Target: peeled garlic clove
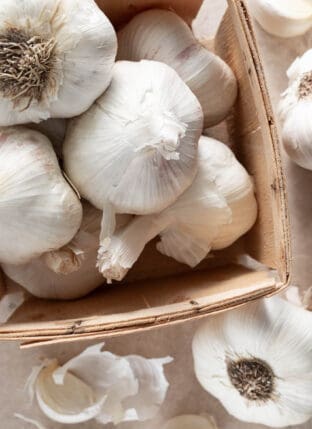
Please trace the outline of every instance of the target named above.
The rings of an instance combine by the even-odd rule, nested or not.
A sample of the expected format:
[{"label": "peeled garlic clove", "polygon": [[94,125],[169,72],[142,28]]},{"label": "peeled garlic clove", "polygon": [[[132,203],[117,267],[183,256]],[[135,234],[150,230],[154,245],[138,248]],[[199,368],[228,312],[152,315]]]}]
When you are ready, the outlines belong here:
[{"label": "peeled garlic clove", "polygon": [[284,147],[286,151],[292,160],[302,167],[312,170],[312,123],[311,119],[312,115],[312,48],[301,57],[296,59],[290,67],[287,72],[289,80],[289,86],[283,94],[279,105],[280,115],[282,122],[282,135]]},{"label": "peeled garlic clove", "polygon": [[143,12],[134,17],[118,34],[118,59],[137,61],[143,59],[154,60],[163,62],[174,68],[200,101],[204,115],[204,126],[208,127],[221,122],[228,114],[235,101],[237,94],[237,84],[234,74],[227,64],[217,56],[206,49],[197,42],[190,28],[178,15],[170,11],[154,9]]},{"label": "peeled garlic clove", "polygon": [[64,144],[64,159],[66,172],[83,197],[89,200],[97,208],[102,209],[111,203],[116,213],[148,214],[160,211],[176,200],[181,193],[191,184],[197,169],[197,145],[202,129],[202,111],[197,99],[179,77],[174,70],[162,63],[151,61],[132,62],[122,61],[115,64],[111,86],[85,114],[71,121]]},{"label": "peeled garlic clove", "polygon": [[242,421],[267,425],[271,427],[284,427],[290,425],[299,425],[309,420],[312,412],[312,402],[311,398],[312,380],[310,376],[312,372],[311,346],[312,342],[312,314],[277,297],[273,297],[255,302],[231,311],[221,313],[210,318],[200,325],[195,334],[192,344],[195,374],[202,387],[218,399],[229,413]]},{"label": "peeled garlic clove", "polygon": [[60,423],[71,424],[76,424],[91,420],[100,412],[102,406],[105,401],[105,397],[98,398],[92,388],[78,377],[70,372],[66,373],[62,384],[56,384],[53,378],[53,373],[57,370],[58,366],[57,361],[52,361],[49,366],[41,370],[37,379],[35,388],[37,401],[42,411],[46,415],[52,420]]},{"label": "peeled garlic clove", "polygon": [[52,0],[2,0],[0,6],[0,40],[2,51],[0,58],[0,125],[11,125],[39,121],[53,117],[72,117],[80,114],[89,108],[96,98],[102,94],[110,83],[117,47],[117,38],[112,25],[93,0],[85,0],[81,3],[77,0],[58,1]]},{"label": "peeled garlic clove", "polygon": [[181,415],[176,417],[175,417],[166,422],[164,429],[218,429],[214,421],[210,416],[202,415]]},{"label": "peeled garlic clove", "polygon": [[2,179],[0,185],[0,226],[1,230],[0,263],[17,264],[23,264],[47,251],[59,248],[68,243],[76,233],[81,223],[82,215],[82,207],[75,193],[63,177],[51,144],[47,138],[38,132],[22,127],[13,127],[0,129],[0,167]]},{"label": "peeled garlic clove", "polygon": [[312,26],[312,4],[310,0],[276,0],[272,1],[264,0],[249,0],[250,10],[255,18],[264,30],[270,34],[280,37],[293,37],[301,35],[308,31]]}]

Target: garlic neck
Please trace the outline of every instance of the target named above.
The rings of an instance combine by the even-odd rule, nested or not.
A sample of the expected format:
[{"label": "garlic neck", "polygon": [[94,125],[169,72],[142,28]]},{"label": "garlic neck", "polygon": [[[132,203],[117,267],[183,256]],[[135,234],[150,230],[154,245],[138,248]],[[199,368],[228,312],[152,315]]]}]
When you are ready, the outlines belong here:
[{"label": "garlic neck", "polygon": [[299,99],[304,99],[311,98],[312,96],[312,71],[310,71],[305,73],[301,76],[298,89]]},{"label": "garlic neck", "polygon": [[173,113],[169,111],[159,112],[161,111],[148,108],[142,110],[136,118],[127,124],[127,128],[132,129],[132,141],[135,142],[135,152],[157,151],[165,160],[178,160],[180,155],[179,152],[179,147],[181,139],[185,136],[187,125],[177,119]]},{"label": "garlic neck", "polygon": [[56,81],[55,76],[57,61],[55,53],[56,41],[52,38],[46,39],[38,35],[34,35],[30,34],[23,29],[9,27],[4,33],[0,34],[0,92],[4,98],[11,100],[15,106],[19,106],[22,110],[26,110],[34,100],[40,103],[46,90],[56,89]]}]

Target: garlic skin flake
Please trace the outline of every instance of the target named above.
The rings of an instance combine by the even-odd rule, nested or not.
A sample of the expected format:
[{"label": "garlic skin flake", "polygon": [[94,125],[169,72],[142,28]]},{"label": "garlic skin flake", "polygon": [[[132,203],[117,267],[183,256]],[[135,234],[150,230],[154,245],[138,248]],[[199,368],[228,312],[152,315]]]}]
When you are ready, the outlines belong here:
[{"label": "garlic skin flake", "polygon": [[257,217],[257,208],[252,181],[244,168],[237,160],[229,148],[222,143],[214,139],[202,136],[199,141],[199,171],[192,185],[176,202],[161,213],[150,216],[137,217],[124,228],[114,234],[108,242],[102,245],[99,252],[98,263],[99,269],[107,280],[122,280],[141,254],[146,244],[159,234],[160,238],[157,248],[160,252],[192,267],[196,266],[200,261],[204,259],[211,249],[218,249],[231,244],[251,228]]},{"label": "garlic skin flake", "polygon": [[289,86],[282,95],[279,107],[280,115],[282,122],[282,135],[284,148],[292,160],[302,167],[307,169],[312,170],[312,73],[312,49],[308,49],[301,57],[296,59],[288,69],[287,74],[289,81]]},{"label": "garlic skin flake", "polygon": [[23,264],[45,252],[59,248],[68,243],[79,229],[82,218],[82,207],[75,193],[63,177],[51,144],[47,138],[38,132],[22,127],[0,128],[0,169],[1,173],[0,194],[0,226],[1,230],[0,251],[0,262],[8,264]]},{"label": "garlic skin flake", "polygon": [[312,314],[277,297],[256,301],[241,308],[219,314],[207,319],[198,329],[193,340],[193,357],[197,379],[204,389],[219,399],[229,413],[243,421],[262,424],[272,427],[282,427],[290,425],[299,425],[309,420],[312,415],[312,400],[311,396],[312,386]]},{"label": "garlic skin flake", "polygon": [[102,213],[85,202],[83,205],[83,218],[81,226],[77,234],[69,244],[60,249],[45,253],[40,257],[32,260],[26,264],[18,265],[2,264],[2,268],[6,275],[14,281],[22,286],[33,295],[40,298],[51,299],[60,299],[64,300],[81,298],[104,283],[103,278],[98,271],[96,267],[96,261],[98,248],[98,244]]},{"label": "garlic skin flake", "polygon": [[164,62],[174,69],[194,93],[201,104],[204,115],[204,126],[209,127],[222,121],[228,114],[235,101],[237,94],[237,84],[235,76],[229,66],[220,58],[203,47],[195,38],[191,30],[181,17],[170,11],[154,9],[137,14],[123,29],[118,32],[118,51],[117,58],[121,60],[128,60],[137,61],[143,59],[154,60]]},{"label": "garlic skin flake", "polygon": [[267,33],[284,38],[299,36],[308,31],[312,26],[312,5],[311,0],[248,0],[249,6],[253,16]]},{"label": "garlic skin flake", "polygon": [[[58,366],[57,362],[53,361],[46,367],[40,370],[35,381],[35,390],[39,405],[43,412],[51,419],[63,423],[74,423],[86,421],[94,418],[100,423],[104,424],[112,422],[116,424],[124,421],[135,420],[143,420],[154,417],[166,395],[168,384],[163,371],[163,365],[172,362],[172,358],[154,359],[148,359],[138,356],[121,357],[106,351],[102,351],[103,343],[86,348],[80,355],[75,357],[62,366]],[[76,401],[71,398],[74,394]]]},{"label": "garlic skin flake", "polygon": [[207,415],[181,415],[171,419],[165,423],[163,429],[218,429],[215,423],[214,419]]},{"label": "garlic skin flake", "polygon": [[97,209],[103,209],[106,204],[111,204],[117,213],[146,214],[160,211],[171,204],[191,183],[197,171],[197,145],[202,129],[202,111],[197,99],[179,77],[174,70],[164,64],[153,61],[130,62],[122,61],[115,64],[111,85],[108,89],[85,114],[71,121],[69,126],[64,144],[64,159],[66,172],[83,197],[90,201]]},{"label": "garlic skin flake", "polygon": [[32,122],[37,122],[53,117],[67,118],[82,114],[105,90],[110,82],[117,49],[117,38],[112,25],[93,0],[21,0],[2,0],[0,6],[0,41],[2,48],[0,58],[0,125],[4,126]]}]

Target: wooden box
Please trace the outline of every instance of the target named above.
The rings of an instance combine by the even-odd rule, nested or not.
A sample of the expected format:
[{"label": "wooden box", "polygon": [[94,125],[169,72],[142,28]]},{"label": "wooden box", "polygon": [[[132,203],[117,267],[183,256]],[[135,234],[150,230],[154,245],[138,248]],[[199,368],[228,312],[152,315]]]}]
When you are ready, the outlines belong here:
[{"label": "wooden box", "polygon": [[[6,324],[0,327],[0,340],[19,340],[29,345],[44,342],[62,341],[125,333],[199,317],[234,307],[255,299],[276,293],[285,287],[289,278],[290,253],[285,186],[275,125],[251,22],[244,0],[228,0],[228,8],[215,40],[215,50],[233,68],[239,83],[239,97],[227,124],[235,153],[254,179],[259,210],[257,223],[250,232],[229,249],[217,252],[214,257],[209,257],[194,270],[161,255],[155,251],[155,243],[151,243],[126,279],[124,285],[105,286],[83,299],[67,302],[55,302],[33,298],[25,303]],[[201,0],[97,0],[98,4],[110,18],[116,27],[120,26],[136,13],[147,8],[160,7],[173,9],[190,23],[198,11],[201,4]],[[278,275],[273,277],[266,269],[252,270],[235,263],[235,255],[242,249],[258,261],[276,270]]]}]

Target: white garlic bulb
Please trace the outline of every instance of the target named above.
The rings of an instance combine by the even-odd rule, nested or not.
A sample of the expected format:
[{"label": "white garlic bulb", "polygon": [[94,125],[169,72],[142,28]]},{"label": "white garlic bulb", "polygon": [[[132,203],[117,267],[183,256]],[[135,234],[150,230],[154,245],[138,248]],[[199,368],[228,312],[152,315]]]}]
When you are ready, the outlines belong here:
[{"label": "white garlic bulb", "polygon": [[134,17],[118,34],[118,59],[137,61],[143,59],[155,60],[163,62],[174,68],[179,75],[194,93],[200,102],[203,110],[205,128],[214,125],[222,121],[228,114],[235,101],[237,94],[237,84],[236,79],[231,69],[221,58],[210,52],[197,42],[191,30],[181,17],[170,11],[153,9],[141,13]]},{"label": "white garlic bulb", "polygon": [[99,252],[98,263],[99,268],[108,281],[122,279],[138,258],[147,242],[159,234],[160,238],[157,248],[160,252],[192,267],[196,266],[208,253],[212,249],[219,249],[232,243],[251,228],[256,219],[257,213],[257,208],[252,181],[243,166],[238,162],[229,148],[222,143],[214,139],[202,136],[199,142],[199,170],[191,187],[171,206],[159,214],[148,216],[137,217],[125,227],[112,236],[112,238],[102,245]]},{"label": "white garlic bulb", "polygon": [[151,61],[132,62],[122,61],[115,64],[111,85],[105,93],[86,113],[70,122],[64,144],[64,160],[66,172],[82,196],[91,202],[95,207],[102,209],[108,204],[112,205],[117,213],[146,214],[160,211],[176,200],[179,195],[190,185],[197,171],[197,145],[202,129],[202,112],[198,101],[174,70],[162,63]]},{"label": "white garlic bulb", "polygon": [[218,429],[214,421],[210,416],[206,415],[181,415],[168,420],[164,425],[163,429]]},{"label": "white garlic bulb", "polygon": [[193,354],[196,376],[203,388],[218,399],[230,414],[243,421],[262,424],[272,427],[282,427],[301,424],[308,421],[312,415],[312,399],[310,393],[312,389],[312,330],[312,313],[291,304],[277,297],[256,301],[241,308],[219,314],[207,319],[198,329],[193,340]]},{"label": "white garlic bulb", "polygon": [[282,122],[282,135],[284,147],[286,151],[293,161],[302,167],[312,170],[312,76],[312,49],[308,49],[301,57],[296,59],[288,69],[287,74],[289,81],[289,86],[283,94],[279,105],[280,115]]},{"label": "white garlic bulb", "polygon": [[173,358],[167,357],[156,359],[148,359],[135,355],[121,357],[106,351],[102,351],[103,343],[88,347],[80,354],[67,362],[63,366],[59,366],[57,360],[49,360],[41,367],[35,369],[32,374],[29,387],[35,390],[37,401],[44,414],[54,421],[71,424],[87,421],[94,418],[98,423],[105,424],[112,422],[116,425],[125,421],[142,421],[153,418],[164,401],[169,386],[164,371],[164,366],[172,362]]},{"label": "white garlic bulb", "polygon": [[1,173],[0,190],[0,227],[1,231],[0,250],[0,263],[19,264],[25,263],[45,252],[60,248],[71,240],[80,226],[82,217],[82,208],[78,198],[75,193],[63,177],[51,144],[45,136],[36,131],[22,127],[0,128],[0,169]]},{"label": "white garlic bulb", "polygon": [[[33,295],[40,298],[65,300],[81,298],[98,287],[103,284],[103,277],[96,267],[96,263],[101,225],[102,213],[87,203],[83,202],[83,218],[81,226],[78,232],[71,242],[60,249],[44,253],[41,257],[36,258],[25,264],[18,265],[2,264],[2,268],[5,274],[14,281],[25,288]],[[117,216],[117,229],[127,224],[132,217],[124,214]]]},{"label": "white garlic bulb", "polygon": [[117,49],[117,38],[112,25],[93,0],[67,0],[63,1],[47,0],[1,0],[0,11],[0,125],[11,125],[39,121],[53,117],[72,117],[80,114],[89,108],[96,98],[102,94],[110,83],[112,71]]},{"label": "white garlic bulb", "polygon": [[247,0],[252,14],[261,26],[266,32],[275,36],[287,38],[301,35],[308,31],[312,26],[312,5],[311,0]]}]

